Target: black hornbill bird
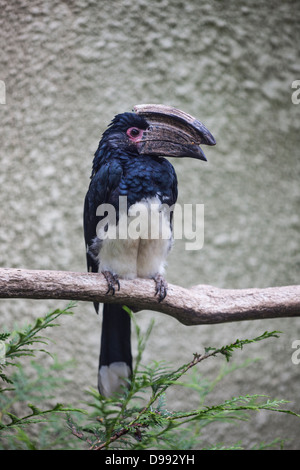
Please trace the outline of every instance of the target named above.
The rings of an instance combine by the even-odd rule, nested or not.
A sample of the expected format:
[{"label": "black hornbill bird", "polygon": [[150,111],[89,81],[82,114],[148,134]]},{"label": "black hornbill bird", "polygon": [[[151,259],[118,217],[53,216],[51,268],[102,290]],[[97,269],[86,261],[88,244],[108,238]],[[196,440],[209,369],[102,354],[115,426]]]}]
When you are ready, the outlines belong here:
[{"label": "black hornbill bird", "polygon": [[[108,284],[108,293],[120,288],[119,278],[130,279],[140,277],[154,279],[159,302],[163,300],[167,293],[167,284],[163,277],[165,261],[172,244],[172,217],[165,209],[174,205],[177,199],[177,178],[174,168],[165,157],[190,157],[202,160],[207,160],[199,144],[215,145],[215,140],[203,124],[188,114],[169,106],[161,105],[137,105],[132,113],[126,112],[115,117],[103,135],[94,157],[90,185],[85,199],[84,214],[84,230],[87,253],[87,264],[89,272],[103,272]],[[98,382],[99,392],[106,397],[119,391],[131,374],[132,369],[130,317],[120,304],[104,304]],[[153,237],[149,230],[146,236],[121,237],[118,229],[123,223],[127,226],[136,210],[144,208],[150,213],[153,207],[160,215],[159,237]],[[113,207],[116,217],[109,219],[106,213],[98,210],[104,204],[104,208]],[[120,205],[121,196],[126,197],[126,204]],[[98,313],[99,304],[94,304]],[[117,236],[108,236],[111,232]],[[105,219],[105,226],[100,224]],[[165,230],[163,238],[160,234]]]}]

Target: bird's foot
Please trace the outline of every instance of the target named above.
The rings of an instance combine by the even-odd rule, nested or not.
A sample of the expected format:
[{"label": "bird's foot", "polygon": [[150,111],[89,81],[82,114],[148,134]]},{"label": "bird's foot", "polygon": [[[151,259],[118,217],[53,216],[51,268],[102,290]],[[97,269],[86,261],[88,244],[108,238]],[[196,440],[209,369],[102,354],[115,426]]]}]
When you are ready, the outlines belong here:
[{"label": "bird's foot", "polygon": [[120,290],[120,283],[117,275],[109,271],[102,271],[102,273],[107,281],[108,289],[106,293],[107,294],[111,292],[113,296],[115,294],[116,288],[117,286],[117,290]]},{"label": "bird's foot", "polygon": [[160,302],[166,297],[168,288],[168,285],[166,281],[163,277],[163,276],[157,273],[154,277],[153,275],[153,279],[155,282],[156,286],[155,295],[157,295],[159,299],[159,303]]}]

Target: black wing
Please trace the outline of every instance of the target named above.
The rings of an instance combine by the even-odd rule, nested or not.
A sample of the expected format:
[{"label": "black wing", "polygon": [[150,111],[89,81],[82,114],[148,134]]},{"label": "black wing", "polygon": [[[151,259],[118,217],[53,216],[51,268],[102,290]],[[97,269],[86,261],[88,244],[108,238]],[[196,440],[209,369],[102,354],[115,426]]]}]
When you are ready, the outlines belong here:
[{"label": "black wing", "polygon": [[112,199],[116,197],[123,172],[122,173],[122,168],[117,162],[113,161],[112,162],[103,164],[96,174],[92,178],[89,188],[85,198],[84,207],[84,233],[86,249],[87,265],[88,272],[98,272],[98,267],[99,263],[98,258],[99,251],[101,250],[101,241],[97,236],[97,225],[102,217],[96,215],[97,209],[101,204],[108,203],[113,203]]}]

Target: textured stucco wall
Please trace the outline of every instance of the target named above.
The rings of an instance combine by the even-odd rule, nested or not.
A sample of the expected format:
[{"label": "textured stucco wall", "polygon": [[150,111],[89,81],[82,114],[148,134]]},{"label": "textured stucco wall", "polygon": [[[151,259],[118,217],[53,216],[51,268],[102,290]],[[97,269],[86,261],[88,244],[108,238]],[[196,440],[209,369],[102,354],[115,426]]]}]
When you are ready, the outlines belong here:
[{"label": "textured stucco wall", "polygon": [[[217,147],[206,150],[208,164],[187,160],[174,162],[179,178],[180,202],[205,203],[205,246],[199,253],[183,251],[183,241],[178,241],[170,257],[167,277],[170,282],[186,285],[205,283],[223,287],[263,287],[299,283],[299,200],[299,123],[300,107],[291,102],[292,81],[300,78],[299,51],[299,10],[294,2],[232,2],[224,8],[223,2],[207,2],[170,0],[106,1],[81,0],[67,1],[0,1],[0,78],[6,86],[6,104],[0,104],[1,127],[0,218],[0,262],[2,266],[35,269],[85,270],[85,256],[82,229],[82,204],[89,180],[92,157],[102,132],[115,113],[131,110],[134,104],[150,102],[172,104],[196,116],[206,124],[217,140]],[[291,363],[292,341],[300,338],[299,319],[274,320],[201,327],[184,327],[171,318],[155,313],[144,312],[137,315],[141,326],[147,325],[151,316],[157,321],[143,360],[166,360],[178,364],[186,362],[205,346],[216,346],[276,329],[283,331],[282,339],[258,344],[236,356],[241,362],[249,355],[263,360],[237,372],[216,389],[214,400],[222,400],[234,395],[258,393],[291,400],[291,407],[299,411],[299,367]],[[77,358],[77,367],[68,374],[72,382],[59,398],[77,403],[85,399],[84,390],[96,384],[101,317],[96,316],[91,305],[79,303],[74,317],[64,319],[62,328],[50,333],[56,343],[52,347],[61,359]],[[271,441],[277,437],[288,437],[286,448],[298,448],[299,422],[294,418],[261,413],[250,423],[242,424],[237,428],[222,426],[211,429],[204,442],[229,442],[241,440],[249,446],[261,441]],[[0,303],[1,325],[21,325],[46,312],[57,302],[7,300]],[[203,365],[201,371],[211,377],[222,363],[222,359],[215,359]],[[186,401],[186,392],[177,390],[169,399],[178,403]]]}]

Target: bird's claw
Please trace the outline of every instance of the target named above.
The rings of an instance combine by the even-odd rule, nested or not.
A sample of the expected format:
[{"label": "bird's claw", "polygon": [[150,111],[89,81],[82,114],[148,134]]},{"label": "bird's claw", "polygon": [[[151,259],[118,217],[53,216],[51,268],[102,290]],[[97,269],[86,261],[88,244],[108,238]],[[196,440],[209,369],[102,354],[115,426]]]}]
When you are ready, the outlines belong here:
[{"label": "bird's claw", "polygon": [[165,279],[160,274],[156,274],[153,278],[153,279],[155,282],[156,287],[155,290],[155,296],[157,295],[160,303],[165,297],[166,297],[168,288],[168,285]]},{"label": "bird's claw", "polygon": [[102,273],[107,281],[108,289],[105,295],[106,295],[111,292],[113,296],[114,294],[115,296],[116,287],[117,285],[117,289],[119,292],[120,288],[120,283],[117,275],[109,271],[102,271]]}]

